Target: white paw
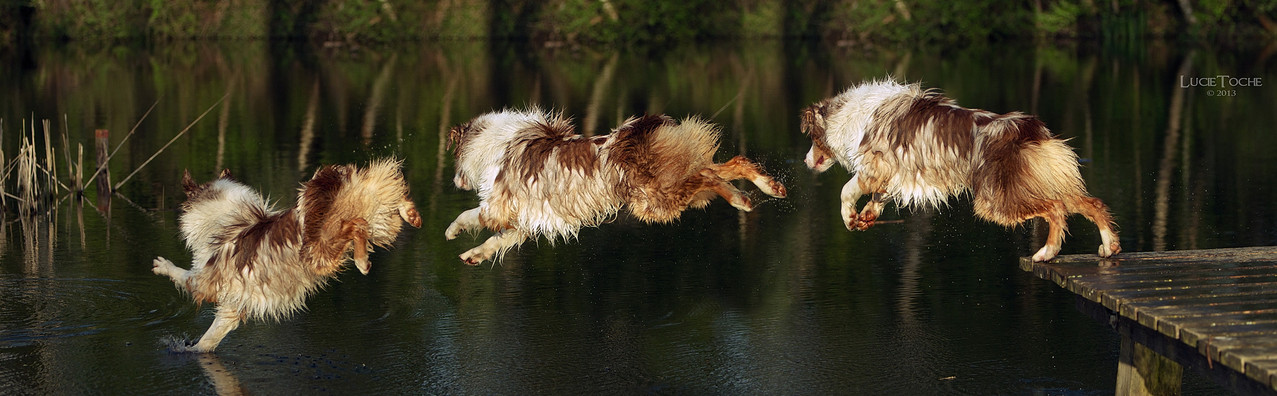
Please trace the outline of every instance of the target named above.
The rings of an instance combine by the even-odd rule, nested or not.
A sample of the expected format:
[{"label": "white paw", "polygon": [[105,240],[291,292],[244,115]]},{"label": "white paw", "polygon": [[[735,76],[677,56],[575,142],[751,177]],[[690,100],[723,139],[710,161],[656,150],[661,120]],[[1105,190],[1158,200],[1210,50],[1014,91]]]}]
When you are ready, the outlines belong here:
[{"label": "white paw", "polygon": [[730,202],[731,205],[742,211],[749,212],[753,210],[752,204],[749,198],[742,195],[736,195]]},{"label": "white paw", "polygon": [[476,247],[465,252],[459,256],[462,261],[468,265],[477,265],[484,261],[491,259],[491,253],[483,250],[479,247]]},{"label": "white paw", "polygon": [[761,177],[752,181],[752,182],[759,187],[762,192],[770,196],[778,198],[785,198],[787,195],[787,189],[780,183],[769,177]]},{"label": "white paw", "polygon": [[458,223],[454,221],[448,227],[445,232],[445,240],[452,240],[458,237],[462,229],[462,228]]},{"label": "white paw", "polygon": [[845,205],[845,204],[841,206],[841,213],[842,223],[846,226],[849,231],[855,231],[855,226],[857,221],[858,216],[853,205]]},{"label": "white paw", "polygon": [[156,257],[153,261],[153,265],[152,272],[158,275],[166,275],[170,273],[176,269],[172,262],[162,257]]},{"label": "white paw", "polygon": [[1116,242],[1105,244],[1100,244],[1098,251],[1098,255],[1105,258],[1110,257],[1113,255],[1121,252],[1121,246]]},{"label": "white paw", "polygon": [[1054,258],[1059,252],[1060,248],[1055,246],[1049,245],[1045,245],[1032,257],[1034,262],[1043,262],[1048,261]]}]

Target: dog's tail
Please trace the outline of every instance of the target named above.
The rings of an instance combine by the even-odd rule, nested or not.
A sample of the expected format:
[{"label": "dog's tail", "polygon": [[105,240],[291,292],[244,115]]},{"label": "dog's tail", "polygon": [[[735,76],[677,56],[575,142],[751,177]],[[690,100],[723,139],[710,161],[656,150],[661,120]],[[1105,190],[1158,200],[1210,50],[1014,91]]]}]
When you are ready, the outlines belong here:
[{"label": "dog's tail", "polygon": [[1079,170],[1077,155],[1064,140],[1054,138],[1044,124],[1035,117],[1018,113],[1012,113],[995,118],[984,126],[978,142],[982,164],[976,167],[972,175],[972,184],[977,213],[997,223],[1012,226],[1040,211],[1043,203],[1055,200],[1062,201],[1067,206],[1076,206],[1089,197]]}]

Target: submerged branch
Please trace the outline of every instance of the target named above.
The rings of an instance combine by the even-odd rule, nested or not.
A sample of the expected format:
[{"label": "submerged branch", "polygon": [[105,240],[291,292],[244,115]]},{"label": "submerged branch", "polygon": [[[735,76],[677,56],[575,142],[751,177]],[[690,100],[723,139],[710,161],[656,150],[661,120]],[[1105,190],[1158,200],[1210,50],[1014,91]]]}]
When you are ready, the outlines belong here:
[{"label": "submerged branch", "polygon": [[117,190],[128,181],[155,158],[178,139],[183,136],[188,131],[229,96],[231,92],[229,91],[212,105],[181,131],[155,153],[140,165],[131,173],[113,187],[112,190]]},{"label": "submerged branch", "polygon": [[97,168],[89,179],[82,184],[84,185],[88,185],[92,183],[99,173],[102,173],[102,169],[109,161],[120,149],[124,144],[135,132],[140,125],[158,104],[158,99],[143,115],[125,137],[118,143],[116,148],[109,154],[103,162],[102,166]]}]

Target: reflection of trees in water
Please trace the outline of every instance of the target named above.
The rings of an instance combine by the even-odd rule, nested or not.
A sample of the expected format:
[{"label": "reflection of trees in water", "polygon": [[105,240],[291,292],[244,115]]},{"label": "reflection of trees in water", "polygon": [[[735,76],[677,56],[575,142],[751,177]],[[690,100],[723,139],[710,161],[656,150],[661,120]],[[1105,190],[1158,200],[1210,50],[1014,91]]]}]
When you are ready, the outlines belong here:
[{"label": "reflection of trees in water", "polygon": [[[1184,112],[1185,102],[1192,99],[1186,97],[1187,90],[1178,88],[1179,82],[1177,77],[1172,88],[1172,95],[1168,107],[1167,124],[1160,163],[1156,179],[1154,211],[1154,218],[1152,227],[1154,251],[1164,251],[1167,247],[1166,238],[1168,223],[1170,200],[1169,193],[1181,131],[1185,129],[1183,173],[1186,185],[1189,172],[1189,165],[1187,148],[1191,129],[1190,117],[1192,112]],[[1190,50],[1181,60],[1176,76],[1191,76],[1193,69],[1193,56],[1195,52]],[[1190,213],[1190,217],[1197,218]]]}]

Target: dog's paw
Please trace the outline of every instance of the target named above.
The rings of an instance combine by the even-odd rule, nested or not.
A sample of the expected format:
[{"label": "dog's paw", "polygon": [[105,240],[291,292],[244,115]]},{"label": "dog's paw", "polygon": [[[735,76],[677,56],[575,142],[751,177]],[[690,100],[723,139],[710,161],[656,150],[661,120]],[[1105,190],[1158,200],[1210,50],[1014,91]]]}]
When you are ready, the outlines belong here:
[{"label": "dog's paw", "polygon": [[1098,256],[1106,258],[1112,256],[1121,252],[1121,245],[1115,241],[1108,244],[1100,244],[1098,251]]},{"label": "dog's paw", "polygon": [[469,250],[459,256],[462,261],[467,265],[476,266],[482,262],[491,258],[491,255],[481,251],[477,248]]},{"label": "dog's paw", "polygon": [[445,240],[452,240],[458,237],[461,231],[462,231],[462,227],[455,221],[449,225],[445,232]]},{"label": "dog's paw", "polygon": [[752,211],[753,208],[751,200],[747,197],[742,195],[736,195],[730,202],[731,205],[742,211],[748,212]]},{"label": "dog's paw", "polygon": [[166,275],[170,273],[172,269],[176,269],[173,263],[165,258],[161,257],[156,257],[153,261],[152,266],[153,264],[152,273],[159,275]]},{"label": "dog's paw", "polygon": [[767,195],[778,198],[787,198],[787,190],[785,186],[776,180],[769,178],[767,178],[760,183],[754,183],[760,187],[760,190]]},{"label": "dog's paw", "polygon": [[843,203],[840,208],[840,215],[843,223],[849,231],[856,231],[855,227],[858,221],[858,213],[853,203]]},{"label": "dog's paw", "polygon": [[1060,250],[1060,247],[1048,244],[1042,247],[1038,252],[1034,254],[1032,258],[1034,262],[1043,262],[1048,261],[1056,257],[1056,256]]},{"label": "dog's paw", "polygon": [[857,221],[855,225],[857,231],[864,231],[873,226],[878,216],[878,213],[867,211],[860,213],[857,217]]},{"label": "dog's paw", "polygon": [[416,228],[420,228],[422,225],[422,220],[420,215],[418,211],[413,207],[405,207],[400,209],[400,213],[402,218],[408,223]]}]

